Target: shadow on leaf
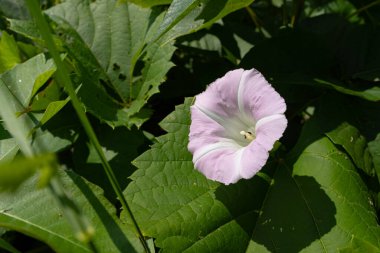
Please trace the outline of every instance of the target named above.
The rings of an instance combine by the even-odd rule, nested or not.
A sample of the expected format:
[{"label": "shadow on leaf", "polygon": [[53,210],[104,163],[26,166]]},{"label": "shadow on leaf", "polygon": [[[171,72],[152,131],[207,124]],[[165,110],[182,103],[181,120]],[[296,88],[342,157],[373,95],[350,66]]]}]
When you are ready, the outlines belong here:
[{"label": "shadow on leaf", "polygon": [[273,182],[269,188],[268,183],[261,178],[257,176],[248,181],[243,181],[235,185],[219,187],[216,192],[216,198],[222,202],[229,211],[232,217],[244,230],[251,239],[249,247],[253,246],[253,251],[259,245],[265,246],[265,248],[272,252],[298,252],[326,234],[336,225],[335,215],[336,209],[334,204],[313,177],[301,176],[292,176],[286,167],[282,166],[276,170],[273,180]]}]

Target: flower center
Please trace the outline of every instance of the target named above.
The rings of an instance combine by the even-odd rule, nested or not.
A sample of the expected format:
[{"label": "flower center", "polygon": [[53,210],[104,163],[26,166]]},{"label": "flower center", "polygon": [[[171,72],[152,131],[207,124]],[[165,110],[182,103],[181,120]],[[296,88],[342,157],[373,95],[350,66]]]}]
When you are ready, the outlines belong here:
[{"label": "flower center", "polygon": [[243,138],[247,140],[250,142],[255,139],[255,135],[251,132],[240,131],[240,134],[245,137]]}]

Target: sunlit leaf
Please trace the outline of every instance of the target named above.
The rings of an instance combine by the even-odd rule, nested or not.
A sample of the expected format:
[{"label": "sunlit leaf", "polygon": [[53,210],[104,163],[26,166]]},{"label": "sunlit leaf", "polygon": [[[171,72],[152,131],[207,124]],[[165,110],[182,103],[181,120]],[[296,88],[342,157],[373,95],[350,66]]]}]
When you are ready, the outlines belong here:
[{"label": "sunlit leaf", "polygon": [[[164,80],[165,75],[173,65],[170,60],[175,48],[170,44],[161,47],[156,43],[147,46],[146,37],[155,30],[162,16],[159,12],[142,8],[130,3],[111,1],[97,1],[93,3],[73,1],[69,1],[50,9],[46,12],[61,26],[56,29],[62,36],[65,46],[71,54],[78,62],[83,81],[83,85],[79,93],[88,110],[92,112],[101,119],[113,126],[126,125],[130,127],[134,125],[140,126],[148,118],[141,110],[151,96],[158,92],[158,87]],[[139,59],[144,65],[141,75],[133,71]],[[116,96],[112,97],[105,90],[103,85],[113,87]],[[92,101],[95,97],[100,98],[96,102]],[[141,59],[144,48],[146,52]]]},{"label": "sunlit leaf", "polygon": [[[18,65],[11,70],[0,75],[0,106],[1,108],[0,113],[6,129],[13,137],[24,154],[30,155],[34,153],[31,148],[32,144],[36,151],[53,152],[58,150],[51,145],[57,145],[63,148],[72,142],[57,137],[56,139],[50,132],[44,132],[39,129],[35,132],[31,131],[38,125],[38,121],[35,115],[28,113],[30,100],[31,100],[33,90],[36,84],[42,86],[42,80],[46,80],[46,73],[50,73],[54,67],[52,60],[46,61],[44,55],[40,54],[24,63]],[[36,142],[33,142],[33,134],[38,137],[45,136],[40,144],[45,143],[49,145],[36,145]]]}]

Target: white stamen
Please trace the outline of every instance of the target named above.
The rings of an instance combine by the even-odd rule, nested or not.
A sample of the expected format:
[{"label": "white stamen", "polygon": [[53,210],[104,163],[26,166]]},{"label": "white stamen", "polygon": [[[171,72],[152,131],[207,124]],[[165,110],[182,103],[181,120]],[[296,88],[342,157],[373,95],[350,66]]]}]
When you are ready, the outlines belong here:
[{"label": "white stamen", "polygon": [[250,141],[254,140],[255,136],[250,132],[241,131],[240,134],[244,136],[244,138]]}]

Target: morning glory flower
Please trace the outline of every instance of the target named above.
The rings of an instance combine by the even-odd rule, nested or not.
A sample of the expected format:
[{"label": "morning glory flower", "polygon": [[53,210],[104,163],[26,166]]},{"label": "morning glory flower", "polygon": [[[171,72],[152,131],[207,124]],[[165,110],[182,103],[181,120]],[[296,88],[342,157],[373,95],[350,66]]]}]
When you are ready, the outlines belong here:
[{"label": "morning glory flower", "polygon": [[254,176],[265,164],[269,156],[269,152],[273,147],[274,143],[282,136],[287,124],[287,120],[284,114],[286,107],[285,101],[264,78],[261,73],[254,69],[248,70],[238,69],[229,72],[223,77],[216,80],[202,93],[196,96],[195,101],[191,108],[191,120],[188,149],[193,155],[193,162],[196,168],[208,178],[226,184],[235,183],[242,178],[248,179]]}]

